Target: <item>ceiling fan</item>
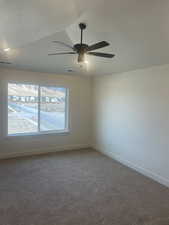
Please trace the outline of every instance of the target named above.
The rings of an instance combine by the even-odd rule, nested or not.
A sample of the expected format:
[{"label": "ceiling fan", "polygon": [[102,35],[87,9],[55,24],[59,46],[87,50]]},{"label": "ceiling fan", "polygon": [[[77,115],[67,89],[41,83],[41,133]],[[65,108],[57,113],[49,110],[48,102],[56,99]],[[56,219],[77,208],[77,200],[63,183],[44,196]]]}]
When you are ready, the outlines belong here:
[{"label": "ceiling fan", "polygon": [[110,45],[108,42],[104,41],[99,42],[92,45],[88,45],[83,43],[83,30],[86,29],[86,25],[85,23],[81,23],[80,22],[79,27],[81,31],[81,38],[80,43],[74,45],[73,47],[63,42],[59,41],[54,41],[52,42],[57,43],[69,48],[69,49],[73,50],[69,52],[63,52],[47,54],[50,56],[57,55],[70,55],[77,54],[78,56],[78,61],[79,63],[84,62],[85,58],[85,54],[90,55],[107,58],[112,58],[116,55],[107,53],[99,52],[93,52],[93,50],[99,49],[107,46]]}]

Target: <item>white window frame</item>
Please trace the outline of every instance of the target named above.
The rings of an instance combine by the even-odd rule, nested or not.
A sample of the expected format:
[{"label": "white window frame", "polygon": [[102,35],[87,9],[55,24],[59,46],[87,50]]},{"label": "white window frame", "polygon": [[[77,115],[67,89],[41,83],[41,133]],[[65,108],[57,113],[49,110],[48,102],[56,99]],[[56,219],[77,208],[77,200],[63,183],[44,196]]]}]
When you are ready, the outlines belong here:
[{"label": "white window frame", "polygon": [[[44,135],[49,134],[64,135],[69,133],[69,88],[61,85],[50,85],[33,83],[25,82],[16,82],[11,81],[7,82],[7,85],[6,90],[7,88],[6,94],[6,115],[6,135],[4,136],[11,137],[29,136]],[[18,84],[33,85],[38,86],[38,131],[36,132],[28,132],[22,133],[8,134],[8,84]],[[40,106],[41,90],[40,92],[41,87],[49,87],[60,88],[64,88],[66,89],[65,106],[65,129],[59,130],[58,130],[40,131]]]}]

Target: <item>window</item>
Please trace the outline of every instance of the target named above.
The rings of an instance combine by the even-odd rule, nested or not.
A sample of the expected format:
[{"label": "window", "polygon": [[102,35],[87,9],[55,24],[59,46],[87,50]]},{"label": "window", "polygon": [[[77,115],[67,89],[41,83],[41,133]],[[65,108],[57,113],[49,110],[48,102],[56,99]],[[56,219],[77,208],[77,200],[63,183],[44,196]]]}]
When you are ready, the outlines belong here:
[{"label": "window", "polygon": [[9,83],[8,86],[8,135],[24,134],[35,133],[43,133],[63,131],[67,130],[67,92],[68,92],[67,88],[61,87],[42,86],[38,85],[23,84],[19,84]]}]

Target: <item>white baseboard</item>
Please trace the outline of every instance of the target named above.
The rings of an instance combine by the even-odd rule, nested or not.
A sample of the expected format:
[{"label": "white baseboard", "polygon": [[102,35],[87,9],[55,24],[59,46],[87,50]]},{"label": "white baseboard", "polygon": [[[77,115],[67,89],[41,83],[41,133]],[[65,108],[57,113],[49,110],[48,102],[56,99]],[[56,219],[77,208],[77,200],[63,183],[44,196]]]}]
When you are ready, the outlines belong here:
[{"label": "white baseboard", "polygon": [[46,149],[36,149],[29,151],[18,152],[6,153],[0,154],[0,159],[7,159],[20,157],[27,156],[40,155],[45,154],[58,152],[72,150],[84,149],[91,148],[91,145],[87,144],[78,144],[76,145],[60,146],[50,148]]},{"label": "white baseboard", "polygon": [[167,186],[165,187],[169,187],[169,180],[151,171],[136,165],[129,161],[125,159],[124,159],[120,156],[111,152],[109,152],[98,149],[98,147],[94,146],[93,148],[97,151],[98,151],[117,161],[118,161],[124,165],[148,177],[161,184]]}]

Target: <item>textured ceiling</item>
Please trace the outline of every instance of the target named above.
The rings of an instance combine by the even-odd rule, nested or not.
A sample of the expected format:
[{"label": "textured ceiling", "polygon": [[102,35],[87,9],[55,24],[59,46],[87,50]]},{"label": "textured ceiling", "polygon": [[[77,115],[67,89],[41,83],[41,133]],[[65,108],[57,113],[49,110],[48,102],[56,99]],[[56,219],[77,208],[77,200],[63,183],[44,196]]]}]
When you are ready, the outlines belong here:
[{"label": "textured ceiling", "polygon": [[[55,0],[12,0],[0,0],[0,61],[5,60],[13,63],[7,67],[44,72],[61,73],[66,74],[68,69],[72,69],[76,74],[100,75],[126,71],[169,63],[169,0],[111,0]],[[87,68],[80,68],[76,62],[77,56],[48,56],[48,53],[63,51],[68,51],[65,47],[52,43],[53,40],[63,41],[71,45],[79,42],[80,36],[78,25],[79,22],[85,22],[88,26],[84,33],[84,41],[88,44],[104,40],[109,42],[111,45],[100,50],[103,52],[115,53],[116,57],[112,59],[107,59],[90,56],[86,59],[89,61]],[[11,51],[4,53],[3,48],[11,47]]]}]

